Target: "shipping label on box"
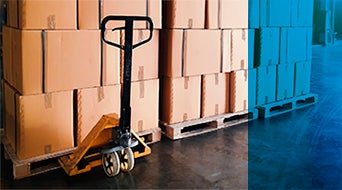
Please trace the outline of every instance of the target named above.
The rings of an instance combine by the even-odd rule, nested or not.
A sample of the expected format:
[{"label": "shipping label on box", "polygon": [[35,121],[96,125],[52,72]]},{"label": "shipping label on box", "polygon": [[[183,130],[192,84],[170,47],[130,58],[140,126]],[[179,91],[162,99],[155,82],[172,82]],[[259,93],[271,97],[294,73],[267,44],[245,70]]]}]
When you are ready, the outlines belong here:
[{"label": "shipping label on box", "polygon": [[155,79],[151,80],[137,81],[131,84],[131,125],[132,129],[136,132],[140,132],[153,129],[159,127],[159,79]]},{"label": "shipping label on box", "polygon": [[[161,17],[162,15],[162,1],[160,0],[104,0],[78,0],[78,21],[80,29],[99,29],[99,26],[103,18],[110,15],[133,16],[148,16],[152,19],[155,29],[161,29],[162,23]],[[120,21],[109,21],[107,27],[112,28],[120,27],[124,26],[124,22]],[[148,27],[145,21],[134,22],[134,29],[145,29]]]},{"label": "shipping label on box", "polygon": [[311,62],[309,61],[305,62],[297,62],[295,65],[295,76],[294,81],[295,79],[294,88],[294,96],[298,96],[307,94],[310,92],[310,88],[311,70]]},{"label": "shipping label on box", "polygon": [[256,96],[257,96],[256,100],[256,104],[259,105],[267,104],[275,101],[276,99],[276,65],[273,65],[269,66],[257,67],[257,91]]},{"label": "shipping label on box", "polygon": [[17,155],[20,160],[31,158],[33,157],[56,152],[71,148],[74,146],[73,131],[73,98],[72,91],[64,91],[64,92],[41,94],[37,95],[24,96],[16,95],[16,137]]},{"label": "shipping label on box", "polygon": [[277,101],[293,97],[294,85],[294,64],[290,63],[286,64],[281,64],[277,65],[277,76],[276,74],[277,80],[277,84],[276,99]]},{"label": "shipping label on box", "polygon": [[18,12],[19,28],[24,29],[76,29],[77,21],[77,15],[76,4],[77,4],[76,0],[62,0],[56,1],[20,0],[18,3]]},{"label": "shipping label on box", "polygon": [[255,34],[255,47],[254,51],[255,55],[255,67],[262,66],[275,65],[279,63],[279,59],[280,37],[280,28],[259,28],[261,29],[256,29]]},{"label": "shipping label on box", "polygon": [[200,118],[200,104],[201,98],[200,100],[201,88],[201,76],[194,76],[190,77],[172,78],[165,77],[161,80],[163,80],[161,87],[161,100],[160,105],[161,103],[160,112],[162,121],[168,123],[168,124],[181,122],[189,120],[196,119]]},{"label": "shipping label on box", "polygon": [[291,0],[261,0],[260,3],[260,26],[263,27],[281,27],[290,26],[291,24]]},{"label": "shipping label on box", "polygon": [[115,113],[120,117],[120,111],[121,95],[120,91],[121,85],[111,85],[107,86],[92,88],[81,89],[77,90],[77,94],[76,98],[77,102],[77,107],[74,109],[77,109],[77,124],[76,128],[77,142],[78,146],[82,142],[92,129],[97,123],[103,115],[108,114]]},{"label": "shipping label on box", "polygon": [[229,74],[227,73],[218,73],[220,74],[215,74],[203,75],[202,77],[202,81],[201,112],[201,118],[221,114],[228,113],[229,105]]},{"label": "shipping label on box", "polygon": [[169,0],[167,1],[163,1],[163,28],[172,29],[204,29],[205,21],[205,0]]},{"label": "shipping label on box", "polygon": [[244,70],[232,71],[230,74],[230,93],[229,98],[230,96],[229,105],[229,111],[232,112],[238,112],[254,108],[255,107],[256,87],[255,83],[256,77],[256,69],[250,69],[248,70]]},{"label": "shipping label on box", "polygon": [[160,65],[162,74],[170,77],[193,76],[197,75],[206,74],[219,73],[221,69],[221,34],[220,30],[162,30],[161,33],[161,61]]}]

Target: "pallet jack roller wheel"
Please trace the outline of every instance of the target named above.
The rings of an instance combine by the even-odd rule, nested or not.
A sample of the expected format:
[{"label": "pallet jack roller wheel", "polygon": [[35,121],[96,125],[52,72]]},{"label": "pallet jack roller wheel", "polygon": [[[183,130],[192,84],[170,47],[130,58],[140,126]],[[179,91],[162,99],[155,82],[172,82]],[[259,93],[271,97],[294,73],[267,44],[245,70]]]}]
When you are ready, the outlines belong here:
[{"label": "pallet jack roller wheel", "polygon": [[115,152],[111,152],[113,153],[106,153],[102,154],[102,165],[105,172],[108,177],[112,177],[117,175],[120,171],[120,160],[118,154]]},{"label": "pallet jack roller wheel", "polygon": [[120,167],[123,172],[127,172],[131,171],[134,167],[134,163],[135,165],[133,150],[132,152],[131,148],[124,148],[126,149],[122,149],[119,154],[120,156],[120,160],[121,162]]}]

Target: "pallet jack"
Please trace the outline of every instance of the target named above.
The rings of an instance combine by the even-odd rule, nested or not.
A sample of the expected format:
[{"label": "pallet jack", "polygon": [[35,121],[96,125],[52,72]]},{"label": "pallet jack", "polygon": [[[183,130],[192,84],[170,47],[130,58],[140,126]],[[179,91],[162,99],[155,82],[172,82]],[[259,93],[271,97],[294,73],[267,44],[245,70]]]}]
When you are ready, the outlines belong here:
[{"label": "pallet jack", "polygon": [[[84,139],[71,154],[59,158],[58,161],[67,174],[71,176],[90,171],[94,167],[102,165],[105,173],[109,177],[117,175],[121,171],[127,172],[133,169],[134,165],[134,159],[140,157],[145,156],[151,153],[151,149],[144,143],[144,139],[139,137],[131,128],[131,111],[130,102],[131,86],[132,50],[146,43],[152,39],[153,29],[153,23],[150,17],[130,16],[107,16],[102,21],[100,26],[101,32],[101,39],[106,43],[112,46],[122,49],[124,52],[124,63],[123,84],[121,96],[121,100],[120,119],[117,114],[111,114],[103,115],[102,117]],[[105,33],[106,29],[106,24],[110,21],[125,21],[125,26],[112,29],[112,31],[119,30],[125,30],[125,41],[124,45],[117,44],[106,39]],[[148,23],[150,34],[148,38],[136,44],[133,44],[133,27],[135,21],[144,21]]]}]

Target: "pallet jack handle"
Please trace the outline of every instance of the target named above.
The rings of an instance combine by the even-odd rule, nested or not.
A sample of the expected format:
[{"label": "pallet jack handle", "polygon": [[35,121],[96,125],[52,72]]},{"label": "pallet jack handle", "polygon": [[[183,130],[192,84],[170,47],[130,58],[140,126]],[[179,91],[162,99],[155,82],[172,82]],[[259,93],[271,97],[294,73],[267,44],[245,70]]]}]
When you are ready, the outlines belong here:
[{"label": "pallet jack handle", "polygon": [[[132,56],[132,50],[146,43],[152,39],[153,29],[153,23],[151,17],[135,16],[106,16],[102,21],[100,26],[101,32],[101,39],[106,43],[112,46],[122,49],[124,52],[124,64],[123,85],[121,97],[121,101],[120,118],[119,127],[113,128],[113,139],[118,139],[118,144],[125,148],[130,147],[132,143],[131,128],[131,109],[130,105],[131,83]],[[125,21],[125,26],[112,29],[112,31],[119,30],[125,30],[125,44],[123,45],[114,43],[106,39],[105,33],[106,29],[106,24],[110,21]],[[133,44],[133,29],[135,21],[145,21],[148,23],[150,34],[148,38],[136,44]]]}]

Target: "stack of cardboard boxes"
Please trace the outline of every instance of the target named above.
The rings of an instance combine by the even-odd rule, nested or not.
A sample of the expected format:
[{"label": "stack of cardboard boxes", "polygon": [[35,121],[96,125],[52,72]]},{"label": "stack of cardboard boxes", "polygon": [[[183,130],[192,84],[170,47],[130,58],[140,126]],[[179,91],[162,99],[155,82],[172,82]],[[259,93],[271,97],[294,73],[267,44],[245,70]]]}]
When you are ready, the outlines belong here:
[{"label": "stack of cardboard boxes", "polygon": [[[148,1],[144,0],[127,1],[121,0],[65,0],[59,1],[13,0],[8,2],[7,26],[3,27],[4,78],[3,82],[4,90],[4,105],[5,109],[4,130],[6,137],[20,160],[56,152],[77,146],[85,137],[103,114],[112,113],[120,113],[121,85],[121,74],[123,59],[123,52],[101,42],[99,26],[101,19],[108,15],[129,15],[150,16],[153,20],[156,29],[161,28],[161,1],[155,0]],[[158,98],[159,92],[158,69],[158,30],[155,30],[153,40],[147,44],[134,50],[133,59],[131,104],[132,108],[132,127],[135,131],[140,132],[158,128]],[[134,37],[135,43],[144,39],[148,33],[145,23],[135,25]],[[124,43],[123,31],[106,32],[107,37],[117,43]],[[113,22],[110,27],[119,27],[125,23]]]},{"label": "stack of cardboard boxes", "polygon": [[160,34],[160,67],[161,89],[160,121],[169,124],[176,123],[232,112],[237,112],[249,109],[248,100],[249,88],[248,81],[250,76],[254,77],[255,82],[255,70],[253,70],[253,60],[248,60],[250,59],[248,48],[254,39],[254,33],[248,29],[248,0],[234,1],[206,0],[194,0],[190,1],[178,0],[171,0],[163,2],[163,28]]},{"label": "stack of cardboard boxes", "polygon": [[[257,18],[253,20],[256,26],[255,39],[255,66],[257,70],[257,80],[256,105],[261,105],[294,97],[310,93],[311,56],[312,32],[312,24],[313,4],[313,0],[254,0],[254,2],[259,3],[259,27]],[[256,8],[253,12],[257,12]]]}]

